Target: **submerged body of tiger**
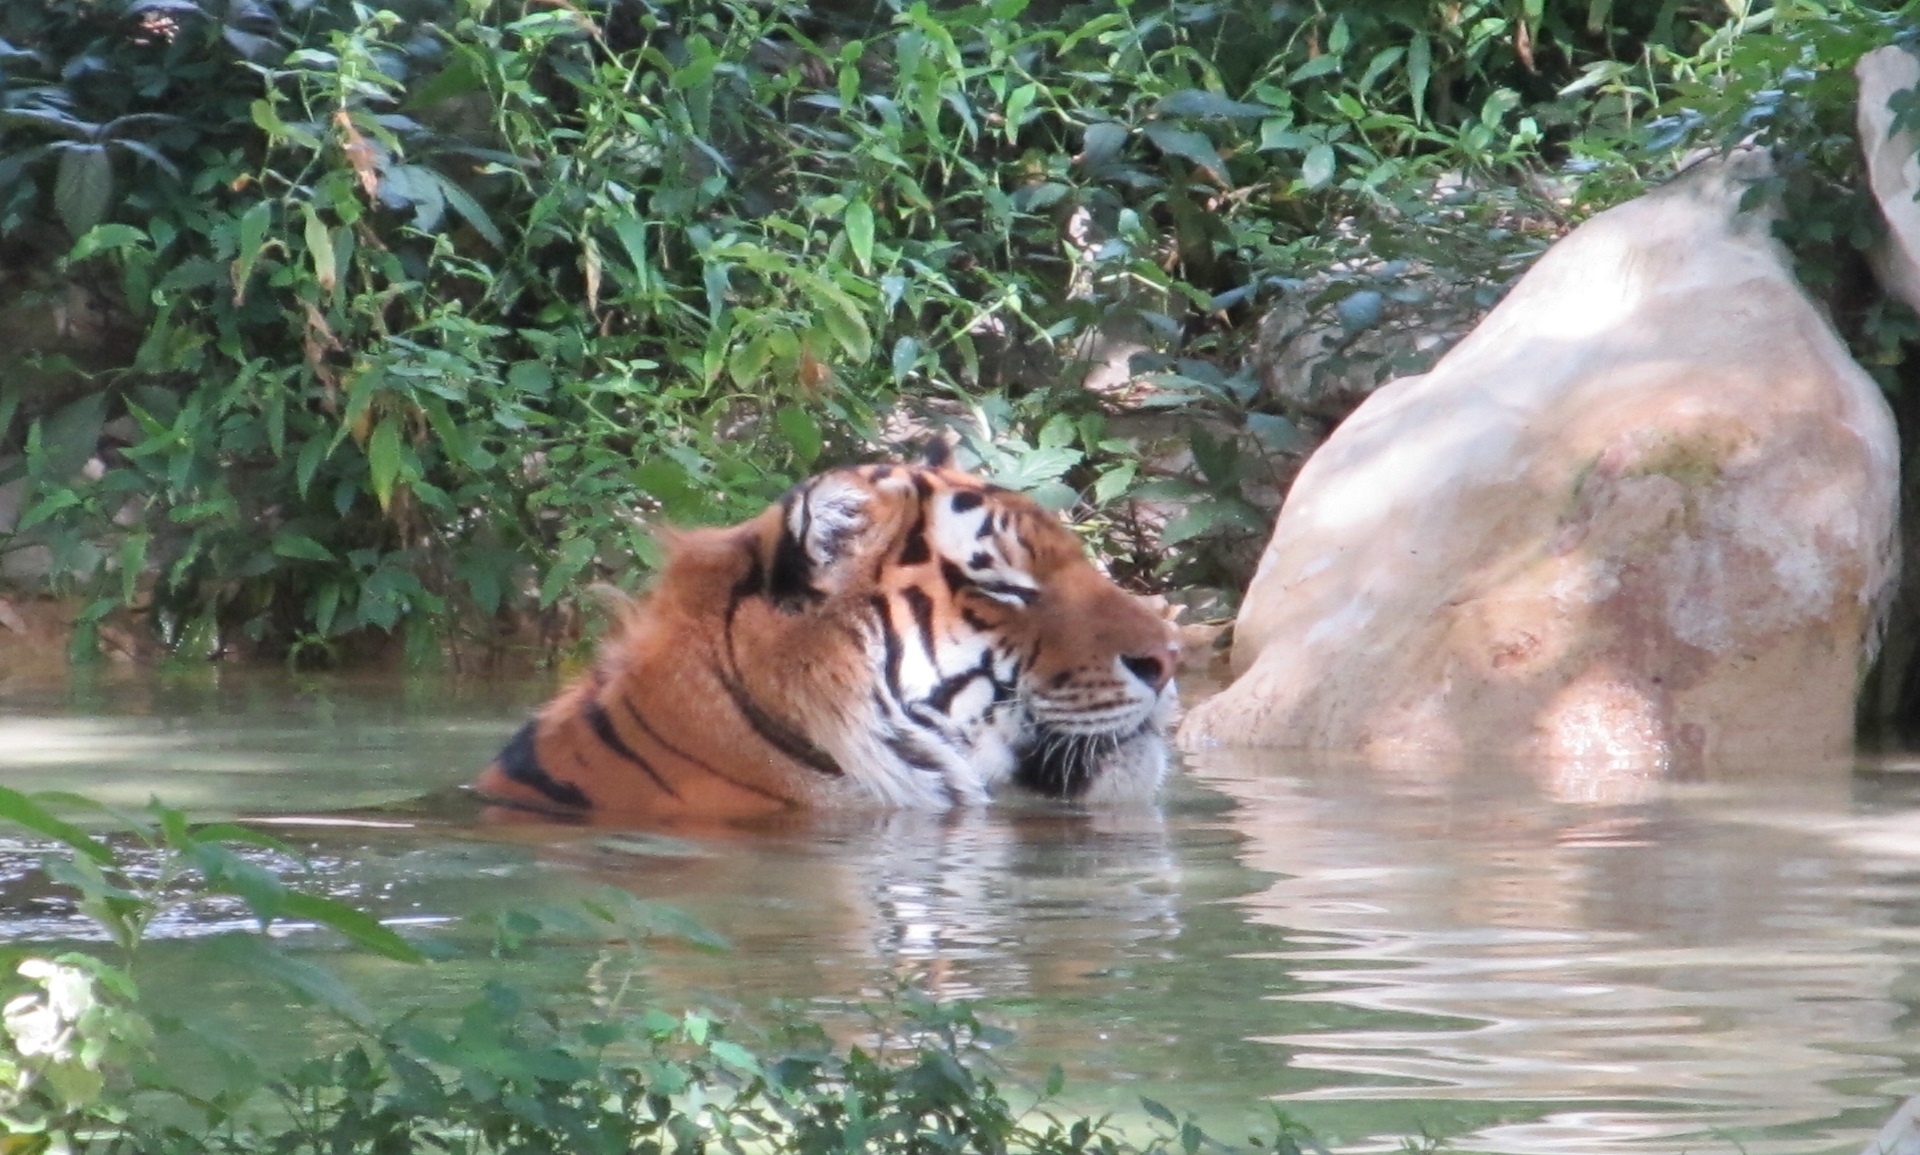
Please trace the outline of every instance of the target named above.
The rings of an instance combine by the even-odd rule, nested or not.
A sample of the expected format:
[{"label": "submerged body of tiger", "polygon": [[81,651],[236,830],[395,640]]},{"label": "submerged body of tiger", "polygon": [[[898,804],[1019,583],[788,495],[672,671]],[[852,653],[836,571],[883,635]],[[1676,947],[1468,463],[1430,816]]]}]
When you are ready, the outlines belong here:
[{"label": "submerged body of tiger", "polygon": [[984,802],[1008,782],[1049,797],[1103,801],[1150,797],[1163,779],[1178,646],[1165,617],[1116,586],[1089,562],[1073,534],[1031,500],[934,461],[922,466],[872,465],[819,474],[746,524],[678,535],[658,580],[596,662],[515,735],[474,784],[488,798],[536,809],[602,816],[746,816],[788,808],[869,805],[937,807]]}]

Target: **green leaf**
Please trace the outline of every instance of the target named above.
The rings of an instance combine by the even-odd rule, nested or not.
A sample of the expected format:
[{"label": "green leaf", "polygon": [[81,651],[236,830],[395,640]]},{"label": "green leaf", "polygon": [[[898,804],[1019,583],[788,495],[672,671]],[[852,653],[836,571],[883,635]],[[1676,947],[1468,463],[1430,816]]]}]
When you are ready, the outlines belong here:
[{"label": "green leaf", "polygon": [[[914,337],[902,336],[896,340],[891,353],[891,368],[893,380],[896,385],[901,384],[916,366],[920,353],[920,344]],[[0,426],[0,433],[5,431]]]},{"label": "green leaf", "polygon": [[1329,53],[1311,59],[1292,72],[1288,79],[1289,83],[1299,83],[1338,71],[1341,64],[1340,56]]},{"label": "green leaf", "polygon": [[113,863],[113,854],[109,848],[80,828],[55,816],[25,794],[0,785],[0,817],[40,834],[53,838],[69,848],[102,865]]},{"label": "green leaf", "polygon": [[40,423],[40,446],[38,455],[32,455],[31,465],[36,476],[50,482],[65,482],[79,472],[96,451],[106,419],[107,397],[105,393],[93,393],[73,401]]},{"label": "green leaf", "polygon": [[1133,461],[1127,461],[1103,473],[1097,478],[1093,487],[1093,496],[1097,504],[1105,504],[1114,500],[1124,493],[1132,485],[1137,473],[1137,466]]},{"label": "green leaf", "polygon": [[1289,420],[1283,416],[1259,413],[1249,413],[1246,419],[1247,427],[1267,450],[1275,452],[1287,452],[1300,451],[1308,442],[1304,434]]},{"label": "green leaf", "polygon": [[377,500],[383,511],[387,510],[401,467],[401,445],[400,422],[391,415],[382,419],[371,435],[367,448],[372,487]]},{"label": "green leaf", "polygon": [[463,189],[453,181],[436,172],[432,175],[437,181],[448,205],[496,250],[502,250],[506,247],[504,238],[499,228],[482,207]]},{"label": "green leaf", "polygon": [[275,536],[272,545],[272,552],[282,557],[320,561],[333,561],[334,554],[314,539],[303,534],[287,531],[283,531]]},{"label": "green leaf", "polygon": [[1309,150],[1303,162],[1301,178],[1309,189],[1318,189],[1327,184],[1333,177],[1336,163],[1334,151],[1330,145],[1323,142],[1315,145]]},{"label": "green leaf", "polygon": [[296,459],[295,477],[298,492],[304,498],[310,489],[315,474],[319,466],[330,453],[331,445],[329,438],[321,436],[313,436],[303,445]]},{"label": "green leaf", "polygon": [[1181,118],[1190,117],[1224,119],[1255,119],[1270,116],[1276,110],[1266,105],[1236,101],[1217,93],[1196,89],[1182,89],[1169,94],[1157,103],[1155,110],[1157,116]]},{"label": "green leaf", "polygon": [[1289,121],[1281,118],[1272,118],[1262,122],[1259,149],[1263,151],[1284,149],[1294,151],[1306,151],[1316,142],[1313,137],[1293,129]]},{"label": "green leaf", "polygon": [[509,387],[518,392],[541,396],[549,395],[553,386],[553,374],[549,366],[539,361],[525,360],[512,363],[506,375],[506,381]]},{"label": "green leaf", "polygon": [[211,823],[191,830],[191,841],[202,843],[235,843],[253,847],[292,857],[298,857],[296,851],[283,840],[235,823]]},{"label": "green leaf", "polygon": [[772,343],[766,334],[761,334],[736,345],[728,359],[728,371],[737,386],[743,389],[751,389],[758,381],[772,356]]},{"label": "green leaf", "polygon": [[111,162],[104,144],[74,143],[63,147],[54,185],[55,207],[70,234],[77,239],[98,224],[105,213],[113,192],[113,176]]},{"label": "green leaf", "polygon": [[844,220],[844,226],[850,247],[860,269],[863,273],[870,270],[873,250],[875,224],[872,209],[865,200],[857,200],[848,206]]},{"label": "green leaf", "polygon": [[1205,533],[1221,520],[1221,513],[1217,503],[1205,503],[1190,506],[1180,511],[1163,526],[1160,536],[1160,544],[1163,548],[1175,545]]},{"label": "green leaf", "polygon": [[1409,83],[1409,99],[1416,123],[1424,123],[1425,100],[1431,72],[1431,44],[1425,33],[1415,35],[1408,49],[1407,60]]},{"label": "green leaf", "polygon": [[136,600],[140,578],[146,569],[148,550],[152,535],[143,531],[127,535],[116,552],[116,563],[121,583],[121,602],[131,607]]},{"label": "green leaf", "polygon": [[1009,143],[1013,143],[1026,118],[1027,113],[1039,93],[1038,84],[1028,83],[1017,88],[1008,96],[1004,111],[1005,123],[1005,134]]},{"label": "green leaf", "polygon": [[25,508],[14,528],[15,532],[24,532],[37,526],[62,511],[82,504],[81,498],[69,488],[57,488]]},{"label": "green leaf", "polygon": [[425,961],[419,951],[396,933],[379,922],[374,916],[340,901],[299,891],[288,891],[280,902],[283,916],[308,920],[340,933],[361,947],[393,960],[414,963]]},{"label": "green leaf", "polygon": [[1142,130],[1144,135],[1164,153],[1186,159],[1208,170],[1215,178],[1224,182],[1227,178],[1225,164],[1206,135],[1197,131],[1177,128],[1164,122],[1149,122]]},{"label": "green leaf", "polygon": [[402,107],[406,112],[415,112],[486,88],[486,79],[475,50],[462,47],[455,51],[446,65],[436,74],[413,90]]},{"label": "green leaf", "polygon": [[594,541],[586,537],[577,537],[565,543],[560,549],[558,558],[542,584],[540,594],[540,604],[543,609],[552,605],[571,582],[593,559],[596,549]]},{"label": "green leaf", "polygon": [[254,100],[250,108],[251,120],[272,140],[290,140],[299,145],[310,150],[318,151],[321,146],[319,138],[305,125],[291,125],[283,121],[272,104],[265,99]]},{"label": "green leaf", "polygon": [[303,999],[321,1007],[358,1026],[371,1027],[373,1019],[371,1011],[355,992],[329,971],[310,961],[293,957],[281,952],[263,936],[252,934],[232,934],[215,939],[211,949],[222,961],[275,981]]},{"label": "green leaf", "polygon": [[853,362],[865,362],[873,352],[871,332],[857,303],[842,291],[828,283],[818,281],[822,307],[819,315],[828,332],[842,347]]},{"label": "green leaf", "polygon": [[239,225],[238,248],[232,270],[232,282],[236,304],[244,301],[247,284],[253,269],[265,247],[267,231],[272,219],[272,202],[262,200],[251,206],[241,218]]},{"label": "green leaf", "polygon": [[727,1040],[715,1040],[709,1047],[709,1053],[718,1061],[737,1070],[750,1075],[759,1074],[761,1069],[760,1064],[756,1057],[740,1045]]},{"label": "green leaf", "polygon": [[1097,121],[1087,126],[1083,135],[1082,152],[1076,159],[1089,168],[1098,168],[1107,164],[1117,157],[1131,133],[1127,125],[1112,121]]},{"label": "green leaf", "polygon": [[629,216],[622,216],[612,221],[612,228],[620,241],[633,267],[637,279],[636,288],[643,293],[648,291],[650,282],[650,264],[647,258],[647,226],[642,220]]},{"label": "green leaf", "polygon": [[817,419],[806,409],[796,406],[785,406],[776,413],[776,423],[786,438],[803,468],[810,468],[819,455],[823,446],[823,435]]},{"label": "green leaf", "polygon": [[316,280],[323,292],[331,294],[337,282],[334,248],[328,231],[310,205],[302,205],[305,219],[304,237]]},{"label": "green leaf", "polygon": [[1359,83],[1360,90],[1364,92],[1371,88],[1377,79],[1401,60],[1406,54],[1406,47],[1399,45],[1394,45],[1383,49],[1376,53],[1369,63]]},{"label": "green leaf", "polygon": [[138,228],[123,224],[106,224],[95,226],[78,239],[68,257],[69,262],[78,263],[104,251],[131,248],[145,243],[148,239],[147,234]]},{"label": "green leaf", "polygon": [[1036,443],[1040,449],[1056,449],[1071,446],[1076,438],[1078,432],[1076,424],[1072,417],[1065,413],[1057,413],[1045,423],[1037,436]]},{"label": "green leaf", "polygon": [[1521,99],[1518,93],[1509,88],[1498,88],[1487,97],[1482,106],[1479,115],[1481,122],[1490,127],[1498,126],[1508,112],[1518,105]]}]

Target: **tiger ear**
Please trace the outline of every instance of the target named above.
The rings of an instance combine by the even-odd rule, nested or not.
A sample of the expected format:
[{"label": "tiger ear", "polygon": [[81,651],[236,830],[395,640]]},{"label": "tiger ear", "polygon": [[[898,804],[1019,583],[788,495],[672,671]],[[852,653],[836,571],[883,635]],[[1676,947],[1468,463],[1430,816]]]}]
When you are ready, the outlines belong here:
[{"label": "tiger ear", "polygon": [[921,464],[925,467],[935,469],[944,469],[953,465],[953,446],[951,438],[944,432],[929,439],[922,451]]},{"label": "tiger ear", "polygon": [[836,567],[853,554],[860,537],[871,524],[870,506],[874,496],[872,489],[848,473],[827,473],[791,492],[783,503],[782,535],[774,551],[766,590],[775,601],[791,605],[818,600],[826,595]]}]

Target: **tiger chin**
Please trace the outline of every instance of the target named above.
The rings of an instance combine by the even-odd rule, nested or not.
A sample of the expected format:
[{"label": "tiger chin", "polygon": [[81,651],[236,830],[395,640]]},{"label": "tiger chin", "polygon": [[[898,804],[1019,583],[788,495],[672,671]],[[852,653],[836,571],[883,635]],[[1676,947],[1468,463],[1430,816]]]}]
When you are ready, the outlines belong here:
[{"label": "tiger chin", "polygon": [[735,527],[686,531],[668,541],[668,561],[589,670],[568,685],[514,736],[472,785],[486,799],[516,807],[589,818],[747,817],[794,809],[943,808],[978,805],[1017,791],[1098,805],[1150,799],[1166,777],[1178,644],[1165,615],[1113,584],[1089,561],[1076,537],[1034,501],[953,468],[942,445],[920,465],[880,464],[831,470],[802,483],[761,514]]}]

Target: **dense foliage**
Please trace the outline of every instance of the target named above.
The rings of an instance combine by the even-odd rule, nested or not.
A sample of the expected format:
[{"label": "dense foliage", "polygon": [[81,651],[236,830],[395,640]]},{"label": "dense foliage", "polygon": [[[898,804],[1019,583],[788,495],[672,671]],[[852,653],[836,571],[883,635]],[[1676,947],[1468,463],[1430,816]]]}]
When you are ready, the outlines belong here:
[{"label": "dense foliage", "polygon": [[[533,0],[50,0],[0,14],[0,255],[13,311],[69,335],[65,344],[3,323],[14,364],[0,381],[0,480],[26,478],[26,506],[0,552],[47,546],[55,581],[93,593],[81,630],[121,605],[140,605],[175,652],[334,655],[357,640],[403,634],[416,653],[465,653],[565,630],[578,592],[597,579],[631,587],[654,559],[652,525],[734,519],[820,465],[904,449],[933,423],[956,426],[999,478],[1072,513],[1132,581],[1233,585],[1301,446],[1344,411],[1313,390],[1271,391],[1257,363],[1295,339],[1325,344],[1313,375],[1384,377],[1436,352],[1367,339],[1405,317],[1472,315],[1573,217],[1635,191],[1692,145],[1758,133],[1779,148],[1826,247],[1852,236],[1840,88],[1857,53],[1896,35],[1897,18],[1851,4],[1532,0],[1156,3]],[[1081,387],[1089,359],[1151,372],[1098,392]],[[1284,301],[1298,322],[1255,343],[1255,318]]]},{"label": "dense foliage", "polygon": [[[239,826],[191,827],[180,813],[157,805],[126,816],[127,841],[109,841],[68,824],[43,803],[78,804],[76,799],[33,799],[0,787],[0,818],[61,846],[44,867],[113,943],[97,951],[50,954],[42,945],[0,949],[0,1151],[10,1155],[202,1152],[561,1152],[814,1155],[1194,1155],[1204,1147],[1227,1155],[1297,1155],[1322,1148],[1277,1114],[1273,1132],[1244,1149],[1218,1143],[1156,1102],[1143,1101],[1150,1131],[1058,1111],[1059,1071],[1020,1108],[996,1084],[988,1047],[1008,1040],[967,1006],[939,1004],[905,991],[862,1043],[838,1044],[801,1022],[756,1039],[699,1010],[667,1010],[637,997],[632,975],[606,984],[590,1003],[562,1014],[548,981],[541,997],[491,982],[449,1016],[418,1011],[390,1021],[377,1017],[332,973],[260,932],[229,935],[234,955],[340,1023],[294,1051],[305,1057],[286,1070],[263,1069],[253,1056],[204,1030],[151,1015],[139,998],[137,957],[145,929],[163,912],[220,895],[239,899],[261,925],[288,918],[330,929],[396,961],[419,961],[417,949],[358,910],[301,890],[289,848]],[[578,932],[615,950],[668,934],[709,946],[713,938],[683,917],[617,892],[576,912]],[[510,953],[544,931],[539,917],[519,911],[496,918],[495,949]]]}]

